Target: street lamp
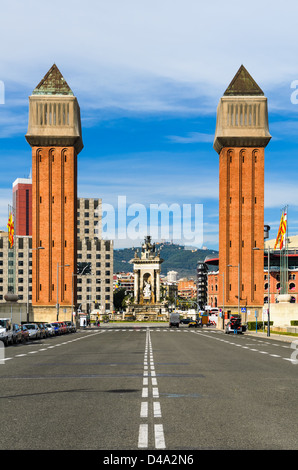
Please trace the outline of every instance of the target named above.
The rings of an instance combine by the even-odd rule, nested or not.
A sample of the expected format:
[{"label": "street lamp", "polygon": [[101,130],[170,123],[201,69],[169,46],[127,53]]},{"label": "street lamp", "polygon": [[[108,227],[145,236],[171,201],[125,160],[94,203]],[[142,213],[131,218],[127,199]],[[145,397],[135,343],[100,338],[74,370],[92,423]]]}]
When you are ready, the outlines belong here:
[{"label": "street lamp", "polygon": [[[27,322],[29,322],[29,287],[30,269],[30,240],[28,237],[28,263],[27,282]],[[40,246],[39,246],[35,248],[31,248],[32,252],[34,250],[40,250],[45,249],[44,247]]]},{"label": "street lamp", "polygon": [[240,263],[237,264],[239,265],[227,265],[227,267],[237,267],[238,269],[238,314],[240,317]]},{"label": "street lamp", "polygon": [[[270,247],[268,243],[267,253],[268,259],[268,311],[267,328],[267,336],[270,336]],[[252,249],[254,250],[265,251],[267,250],[256,247]]]},{"label": "street lamp", "polygon": [[59,268],[69,267],[71,265],[67,264],[63,265],[59,265],[59,262],[57,262],[57,306],[56,304],[57,310],[57,322],[59,319]]}]

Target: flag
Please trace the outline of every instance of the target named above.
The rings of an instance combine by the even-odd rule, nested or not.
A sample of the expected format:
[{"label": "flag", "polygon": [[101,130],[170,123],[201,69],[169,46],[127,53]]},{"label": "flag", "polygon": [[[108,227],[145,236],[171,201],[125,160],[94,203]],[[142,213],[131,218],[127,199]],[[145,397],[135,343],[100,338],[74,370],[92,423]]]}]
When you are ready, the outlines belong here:
[{"label": "flag", "polygon": [[8,239],[10,244],[10,248],[14,247],[13,246],[14,240],[14,224],[12,214],[10,211],[7,227],[8,229]]},{"label": "flag", "polygon": [[284,240],[286,232],[287,224],[287,213],[285,212],[283,212],[281,218],[280,224],[276,240],[274,247],[274,249],[278,249],[276,248],[282,249],[284,244]]}]

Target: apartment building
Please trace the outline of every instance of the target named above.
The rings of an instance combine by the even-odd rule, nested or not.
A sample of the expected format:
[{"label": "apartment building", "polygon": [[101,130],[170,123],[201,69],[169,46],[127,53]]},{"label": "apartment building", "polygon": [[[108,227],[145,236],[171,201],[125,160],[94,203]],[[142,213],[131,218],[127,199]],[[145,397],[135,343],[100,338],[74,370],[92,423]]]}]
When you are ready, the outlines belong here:
[{"label": "apartment building", "polygon": [[[77,203],[77,273],[72,273],[72,289],[77,289],[77,305],[73,307],[82,312],[90,313],[94,308],[106,313],[113,310],[113,242],[109,240],[102,240],[101,217],[101,199],[86,198],[78,198]],[[21,310],[22,321],[29,320],[28,313],[32,311],[31,307],[32,297],[32,237],[16,235],[13,248],[9,247],[8,232],[0,232],[0,310],[3,310],[6,303],[5,296],[9,291],[17,294],[19,299],[17,308]]]}]

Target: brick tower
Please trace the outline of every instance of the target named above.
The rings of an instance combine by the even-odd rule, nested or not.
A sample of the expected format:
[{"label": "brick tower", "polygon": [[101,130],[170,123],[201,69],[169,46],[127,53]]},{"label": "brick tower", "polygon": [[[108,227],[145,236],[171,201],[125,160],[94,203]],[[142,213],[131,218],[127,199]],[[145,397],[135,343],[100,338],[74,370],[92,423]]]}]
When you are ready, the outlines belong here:
[{"label": "brick tower", "polygon": [[77,200],[77,156],[83,147],[81,131],[80,109],[76,98],[55,64],[54,64],[29,97],[29,123],[26,138],[32,149],[32,301],[34,320],[49,321],[71,319],[71,309],[76,300],[75,277],[71,274],[76,273],[76,222]]},{"label": "brick tower", "polygon": [[[226,312],[236,313],[246,306],[246,313],[242,314],[243,320],[254,319],[255,310],[259,310],[263,307],[264,277],[264,204],[264,149],[271,138],[268,127],[268,121],[267,100],[263,92],[247,71],[242,64],[220,101],[217,110],[217,120],[214,144],[214,148],[219,155],[219,307],[224,303]],[[256,247],[262,250],[252,250]]]}]

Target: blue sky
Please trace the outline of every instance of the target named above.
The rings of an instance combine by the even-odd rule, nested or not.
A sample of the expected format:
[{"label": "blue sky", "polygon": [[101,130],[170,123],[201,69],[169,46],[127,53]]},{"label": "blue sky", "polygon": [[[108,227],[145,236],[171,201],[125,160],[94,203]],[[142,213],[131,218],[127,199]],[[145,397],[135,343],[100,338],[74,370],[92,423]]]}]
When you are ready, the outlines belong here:
[{"label": "blue sky", "polygon": [[[286,0],[282,2],[251,0],[248,8],[238,1],[159,0],[59,1],[50,2],[28,1],[2,2],[0,37],[2,45],[0,55],[0,78],[5,88],[5,103],[0,105],[0,229],[6,230],[8,205],[12,200],[12,183],[17,177],[27,177],[31,169],[31,150],[25,139],[28,117],[28,97],[52,64],[56,63],[78,99],[81,108],[84,148],[78,158],[78,192],[80,197],[97,197],[116,208],[118,196],[126,196],[128,205],[139,203],[148,208],[151,204],[203,204],[203,246],[218,249],[218,156],[213,147],[217,103],[242,63],[268,97],[269,127],[272,138],[265,151],[265,222],[271,226],[271,239],[276,236],[282,206],[288,205],[289,235],[298,234],[298,169],[296,163],[298,152],[298,105],[293,98],[291,84],[298,79],[297,26],[298,5],[296,0]],[[138,245],[136,240],[115,240],[115,247]]]}]

